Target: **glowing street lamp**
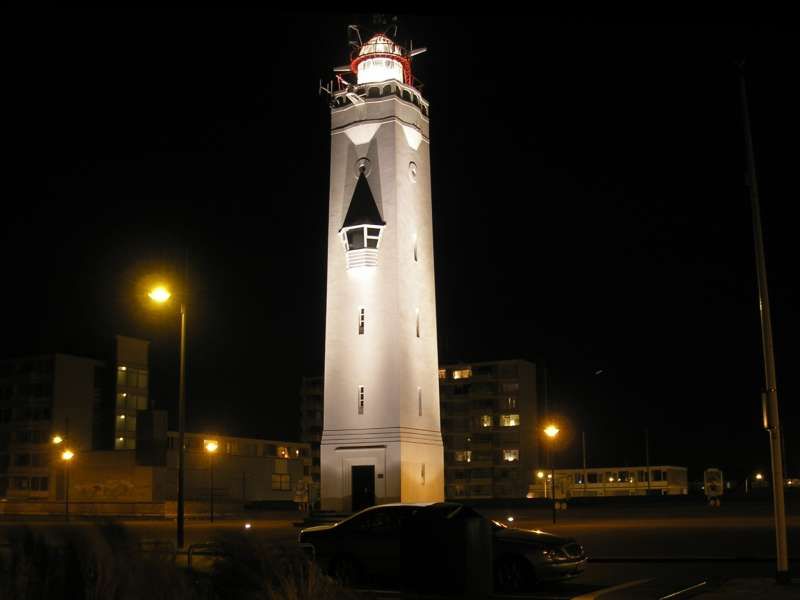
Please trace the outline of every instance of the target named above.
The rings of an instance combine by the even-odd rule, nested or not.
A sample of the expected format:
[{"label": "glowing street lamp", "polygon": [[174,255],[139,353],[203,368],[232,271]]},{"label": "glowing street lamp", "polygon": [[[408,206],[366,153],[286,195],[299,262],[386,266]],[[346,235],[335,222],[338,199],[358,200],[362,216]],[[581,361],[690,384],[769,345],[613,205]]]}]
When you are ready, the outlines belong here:
[{"label": "glowing street lamp", "polygon": [[213,457],[218,448],[218,442],[215,440],[205,440],[204,445],[205,449],[209,456],[210,487],[210,522],[214,522],[214,497],[213,474]]},{"label": "glowing street lamp", "polygon": [[[184,466],[185,452],[185,352],[186,326],[186,304],[181,301],[180,308],[181,323],[180,328],[180,360],[179,383],[178,424],[179,433],[178,446],[178,492],[176,517],[177,525],[176,535],[178,548],[184,548],[184,496],[185,470]],[[148,297],[157,304],[166,304],[172,296],[171,292],[163,285],[159,285],[150,290]]]},{"label": "glowing street lamp", "polygon": [[60,444],[64,441],[63,437],[59,435],[55,435],[52,439],[52,443],[55,445],[59,445]]},{"label": "glowing street lamp", "polygon": [[65,520],[69,522],[69,464],[75,455],[73,451],[67,448],[61,454],[61,458],[64,463],[65,475]]},{"label": "glowing street lamp", "polygon": [[171,294],[164,286],[159,286],[154,288],[148,293],[148,297],[152,300],[158,303],[164,303],[170,299]]},{"label": "glowing street lamp", "polygon": [[544,433],[551,439],[555,438],[558,434],[560,430],[556,425],[552,424],[550,424],[544,429]]},{"label": "glowing street lamp", "polygon": [[[556,481],[555,476],[553,458],[552,460],[553,450],[548,453],[551,471],[550,478],[552,481],[551,485],[552,491],[552,497],[553,501],[552,506],[552,515],[553,523],[556,524],[556,498],[555,487]],[[554,442],[560,430],[555,424],[551,423],[543,430],[547,438]]]}]

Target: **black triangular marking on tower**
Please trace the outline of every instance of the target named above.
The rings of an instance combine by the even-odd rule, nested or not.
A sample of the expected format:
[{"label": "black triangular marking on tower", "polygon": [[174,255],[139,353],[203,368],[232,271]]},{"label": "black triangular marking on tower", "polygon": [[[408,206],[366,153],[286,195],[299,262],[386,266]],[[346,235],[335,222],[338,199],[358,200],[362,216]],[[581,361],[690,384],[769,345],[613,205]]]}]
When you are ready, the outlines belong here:
[{"label": "black triangular marking on tower", "polygon": [[348,227],[362,225],[371,225],[382,226],[386,224],[382,219],[378,209],[366,178],[362,169],[359,176],[344,222],[340,230]]}]

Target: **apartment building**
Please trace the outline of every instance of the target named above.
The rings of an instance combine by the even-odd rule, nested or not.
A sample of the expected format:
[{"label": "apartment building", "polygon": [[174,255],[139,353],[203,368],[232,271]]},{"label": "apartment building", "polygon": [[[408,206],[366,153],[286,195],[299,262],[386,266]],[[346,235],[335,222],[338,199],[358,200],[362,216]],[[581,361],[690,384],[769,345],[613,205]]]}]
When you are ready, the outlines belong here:
[{"label": "apartment building", "polygon": [[521,498],[527,495],[533,469],[539,462],[537,442],[538,418],[537,412],[536,365],[523,359],[440,365],[439,373],[442,431],[444,441],[446,496],[452,499]]},{"label": "apartment building", "polygon": [[319,487],[320,482],[320,447],[323,425],[323,389],[324,377],[303,377],[301,391],[300,439],[310,445],[311,458],[310,471],[311,482]]},{"label": "apartment building", "polygon": [[0,361],[0,498],[16,499],[21,498],[49,498],[53,487],[53,467],[57,459],[57,450],[51,442],[54,435],[67,439],[73,448],[90,451],[97,445],[99,432],[94,426],[96,414],[102,410],[102,383],[105,377],[105,366],[103,361],[61,354],[43,356],[20,358]]}]

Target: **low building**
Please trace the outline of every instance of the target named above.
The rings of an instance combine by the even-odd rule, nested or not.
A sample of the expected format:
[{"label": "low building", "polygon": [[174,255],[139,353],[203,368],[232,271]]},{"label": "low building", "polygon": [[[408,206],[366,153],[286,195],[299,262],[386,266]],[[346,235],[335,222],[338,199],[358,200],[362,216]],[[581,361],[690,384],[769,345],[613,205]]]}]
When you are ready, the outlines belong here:
[{"label": "low building", "polygon": [[[310,445],[305,443],[222,436],[211,434],[185,433],[185,499],[190,500],[208,499],[210,495],[210,473],[213,465],[213,491],[215,501],[243,503],[265,501],[292,501],[297,483],[310,482]],[[178,432],[170,431],[168,435],[168,447],[166,461],[168,485],[165,500],[176,500],[178,457]],[[206,442],[212,440],[217,443],[217,450],[210,454],[206,449]]]},{"label": "low building", "polygon": [[[609,496],[660,495],[688,495],[687,469],[683,467],[659,466],[610,467],[579,469],[555,469],[555,498],[563,498]],[[540,468],[535,471],[534,482],[529,486],[527,498],[553,498],[553,484],[552,471],[546,468]]]}]

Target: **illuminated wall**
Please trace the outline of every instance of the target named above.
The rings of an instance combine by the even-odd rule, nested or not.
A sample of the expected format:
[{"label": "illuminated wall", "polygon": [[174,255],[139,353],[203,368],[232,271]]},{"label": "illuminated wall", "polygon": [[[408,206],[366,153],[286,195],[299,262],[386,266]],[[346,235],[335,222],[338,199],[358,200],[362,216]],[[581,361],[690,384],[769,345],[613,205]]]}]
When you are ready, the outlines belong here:
[{"label": "illuminated wall", "polygon": [[[444,494],[443,458],[439,411],[438,368],[431,206],[428,120],[416,104],[404,100],[395,93],[332,109],[330,202],[329,213],[324,397],[324,426],[321,447],[321,492],[323,509],[351,510],[351,467],[361,465],[375,466],[375,502],[442,501]],[[384,225],[376,266],[350,268],[339,234],[362,166]]]}]

